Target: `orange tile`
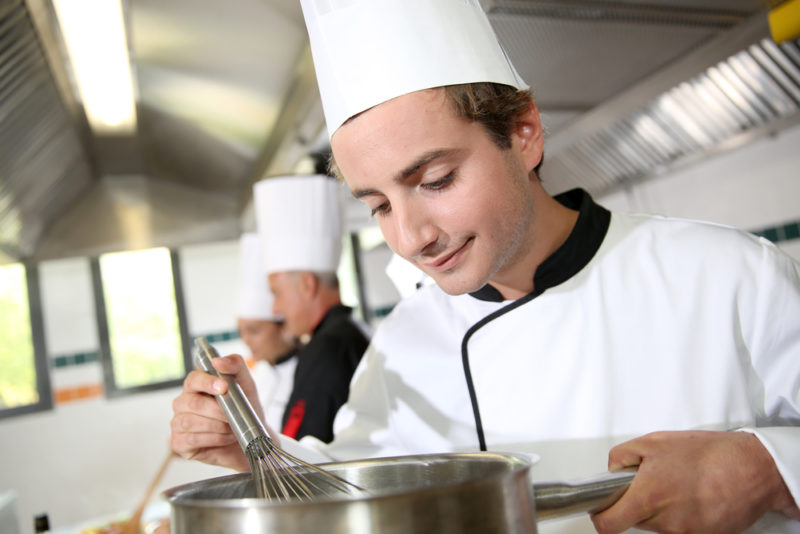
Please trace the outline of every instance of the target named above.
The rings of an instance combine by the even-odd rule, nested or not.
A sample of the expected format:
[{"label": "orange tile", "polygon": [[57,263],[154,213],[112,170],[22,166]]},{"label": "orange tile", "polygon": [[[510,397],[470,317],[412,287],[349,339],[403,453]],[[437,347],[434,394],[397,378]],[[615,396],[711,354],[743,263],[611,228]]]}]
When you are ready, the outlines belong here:
[{"label": "orange tile", "polygon": [[67,388],[58,389],[54,391],[54,400],[56,404],[60,404],[92,398],[101,397],[104,392],[104,388],[103,384],[98,383],[96,384],[90,384]]}]

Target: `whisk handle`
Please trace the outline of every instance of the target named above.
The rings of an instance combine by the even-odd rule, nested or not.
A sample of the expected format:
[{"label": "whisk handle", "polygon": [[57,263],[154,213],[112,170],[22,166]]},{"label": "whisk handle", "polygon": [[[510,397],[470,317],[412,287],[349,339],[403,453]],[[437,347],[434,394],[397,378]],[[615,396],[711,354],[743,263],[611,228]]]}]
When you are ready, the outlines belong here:
[{"label": "whisk handle", "polygon": [[268,437],[267,431],[240,387],[232,375],[221,374],[213,367],[211,360],[219,356],[215,348],[203,337],[196,337],[194,342],[193,358],[198,368],[208,373],[221,378],[227,382],[228,390],[225,394],[216,396],[218,402],[225,413],[242,450],[246,453],[248,446],[255,439],[261,437]]}]

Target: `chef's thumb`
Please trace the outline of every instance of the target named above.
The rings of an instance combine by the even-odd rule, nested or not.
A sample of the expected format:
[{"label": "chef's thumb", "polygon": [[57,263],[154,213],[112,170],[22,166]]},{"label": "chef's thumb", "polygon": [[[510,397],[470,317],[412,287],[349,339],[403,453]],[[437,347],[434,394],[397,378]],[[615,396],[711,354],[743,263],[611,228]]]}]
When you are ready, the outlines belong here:
[{"label": "chef's thumb", "polygon": [[631,442],[627,442],[616,446],[610,450],[609,454],[608,467],[608,471],[619,471],[628,468],[639,466],[643,460],[643,456],[638,452]]}]

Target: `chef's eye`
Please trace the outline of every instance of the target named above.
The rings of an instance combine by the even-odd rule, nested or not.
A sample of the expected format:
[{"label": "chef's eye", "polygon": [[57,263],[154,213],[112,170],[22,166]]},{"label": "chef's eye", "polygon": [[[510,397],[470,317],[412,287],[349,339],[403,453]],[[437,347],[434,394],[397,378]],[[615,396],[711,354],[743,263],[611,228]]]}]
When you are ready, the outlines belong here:
[{"label": "chef's eye", "polygon": [[435,191],[439,191],[444,189],[451,185],[455,177],[456,173],[454,170],[445,176],[437,180],[430,182],[422,184],[422,187],[428,190]]},{"label": "chef's eye", "polygon": [[389,213],[390,209],[390,206],[388,202],[385,202],[371,209],[371,216],[383,216]]}]

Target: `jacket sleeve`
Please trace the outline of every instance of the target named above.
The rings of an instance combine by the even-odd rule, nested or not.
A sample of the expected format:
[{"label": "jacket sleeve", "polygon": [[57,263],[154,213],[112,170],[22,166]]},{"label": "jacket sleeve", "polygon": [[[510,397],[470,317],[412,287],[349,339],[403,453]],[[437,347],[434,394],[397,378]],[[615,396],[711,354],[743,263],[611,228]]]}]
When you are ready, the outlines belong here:
[{"label": "jacket sleeve", "polygon": [[754,433],[772,455],[780,472],[796,503],[800,505],[800,266],[773,245],[762,241],[763,246],[761,267],[757,284],[755,304],[746,312],[751,312],[754,328],[750,349],[753,365],[762,382],[764,409],[763,417],[757,421],[756,429],[744,429]]},{"label": "jacket sleeve", "polygon": [[372,340],[354,375],[350,387],[350,394],[347,403],[341,407],[334,423],[335,438],[325,452],[339,460],[399,455],[406,452],[395,442],[397,441],[390,428],[390,417],[392,408],[388,389],[384,355],[378,349]]}]

